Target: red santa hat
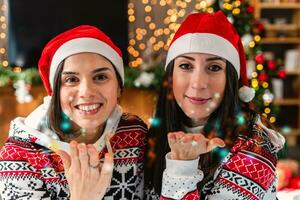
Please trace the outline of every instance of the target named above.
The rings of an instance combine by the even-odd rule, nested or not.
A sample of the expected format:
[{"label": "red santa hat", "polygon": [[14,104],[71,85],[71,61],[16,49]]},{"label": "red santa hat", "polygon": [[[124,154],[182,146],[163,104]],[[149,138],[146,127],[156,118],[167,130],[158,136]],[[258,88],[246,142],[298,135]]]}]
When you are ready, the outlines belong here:
[{"label": "red santa hat", "polygon": [[51,96],[52,94],[54,78],[57,69],[60,63],[69,56],[79,53],[86,52],[97,53],[105,57],[112,63],[119,74],[124,85],[124,69],[121,51],[111,40],[107,35],[97,28],[93,26],[86,25],[82,25],[62,33],[53,38],[45,47],[43,51],[40,59],[38,65],[40,74],[48,95]]},{"label": "red santa hat", "polygon": [[247,87],[248,83],[246,68],[246,60],[243,46],[240,37],[232,24],[228,20],[221,10],[213,14],[205,13],[198,13],[190,14],[180,26],[170,44],[167,56],[165,69],[173,59],[180,55],[188,53],[205,53],[219,56],[230,62],[234,67],[238,75],[241,79],[244,85],[239,91],[239,96],[242,101],[247,102],[251,101],[255,94],[254,89]]}]

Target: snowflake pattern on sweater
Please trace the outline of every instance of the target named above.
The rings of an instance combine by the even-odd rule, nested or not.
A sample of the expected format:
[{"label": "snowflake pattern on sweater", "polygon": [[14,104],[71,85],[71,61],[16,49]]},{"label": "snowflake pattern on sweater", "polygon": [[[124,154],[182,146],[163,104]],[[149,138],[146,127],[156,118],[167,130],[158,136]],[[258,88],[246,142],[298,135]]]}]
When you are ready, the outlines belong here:
[{"label": "snowflake pattern on sweater", "polygon": [[262,199],[267,200],[271,200],[276,199],[276,174],[275,170],[277,159],[276,154],[282,147],[284,143],[284,138],[278,133],[272,130],[268,129],[258,120],[253,127],[253,137],[239,136],[235,143],[214,174],[213,180],[206,183],[200,192],[197,188],[197,183],[201,181],[203,177],[197,168],[192,166],[198,164],[198,159],[194,160],[194,165],[185,161],[171,161],[166,156],[166,169],[163,174],[162,193],[161,200],[170,199],[197,200],[200,199],[207,200],[211,199],[216,200],[258,200]]},{"label": "snowflake pattern on sweater", "polygon": [[[13,136],[9,138],[0,152],[0,189],[2,200],[13,200],[17,199],[24,200],[40,200],[53,199],[66,200],[70,198],[68,184],[64,174],[64,169],[60,157],[50,149],[35,143],[30,136],[30,131],[23,128],[23,126],[19,126],[20,121],[13,120],[11,124],[11,128],[10,132],[14,132],[14,135],[28,135],[24,137]],[[143,162],[145,147],[145,140],[147,131],[147,127],[144,122],[134,115],[123,113],[120,120],[116,131],[111,140],[112,147],[115,153],[114,158],[114,166],[111,184],[106,193],[104,199],[110,200],[117,199],[143,199]],[[104,156],[108,149],[105,148],[99,154],[101,160]]]}]

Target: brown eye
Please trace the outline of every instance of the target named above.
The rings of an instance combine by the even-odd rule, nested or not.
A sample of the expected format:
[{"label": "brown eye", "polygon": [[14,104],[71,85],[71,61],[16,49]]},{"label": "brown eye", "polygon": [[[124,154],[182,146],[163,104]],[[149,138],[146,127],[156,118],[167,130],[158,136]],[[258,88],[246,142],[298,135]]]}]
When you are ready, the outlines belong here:
[{"label": "brown eye", "polygon": [[79,79],[76,77],[67,77],[65,80],[66,83],[73,83],[78,81]]},{"label": "brown eye", "polygon": [[94,76],[94,80],[99,81],[104,81],[108,79],[108,76],[105,74],[98,74]]},{"label": "brown eye", "polygon": [[218,65],[212,65],[208,67],[209,70],[215,72],[222,70],[222,67]]},{"label": "brown eye", "polygon": [[184,70],[188,70],[192,68],[190,65],[191,64],[185,63],[181,64],[178,66],[178,67]]}]

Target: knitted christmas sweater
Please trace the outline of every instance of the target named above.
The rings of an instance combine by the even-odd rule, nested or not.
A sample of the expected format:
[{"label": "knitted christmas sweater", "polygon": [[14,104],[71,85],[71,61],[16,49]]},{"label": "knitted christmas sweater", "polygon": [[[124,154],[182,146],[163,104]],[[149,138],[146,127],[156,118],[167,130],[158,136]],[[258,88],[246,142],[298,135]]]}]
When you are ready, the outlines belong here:
[{"label": "knitted christmas sweater", "polygon": [[[68,144],[61,141],[55,140],[43,132],[40,132],[29,127],[24,122],[24,118],[17,118],[11,122],[10,134],[9,138],[0,152],[0,193],[3,200],[30,200],[51,199],[67,200],[70,196],[67,180],[64,174],[64,170],[61,159],[53,150],[59,146],[68,147]],[[116,130],[111,140],[111,144],[114,151],[114,164],[113,175],[110,186],[107,191],[104,199],[110,200],[117,199],[143,199],[143,163],[145,143],[147,128],[144,122],[137,117],[129,114],[121,113],[120,118],[117,123]],[[103,147],[99,154],[102,160],[107,151],[106,147]]]},{"label": "knitted christmas sweater", "polygon": [[230,149],[229,153],[225,156],[217,170],[215,171],[213,179],[208,182],[199,191],[196,186],[203,178],[203,173],[198,165],[199,159],[192,160],[188,161],[170,160],[168,155],[166,155],[166,168],[163,174],[162,187],[162,192],[161,196],[157,195],[148,196],[148,199],[158,199],[162,200],[167,199],[198,200],[256,200],[276,200],[276,173],[275,169],[277,160],[276,154],[284,145],[284,138],[278,133],[265,127],[258,117],[252,129],[253,137],[239,136],[235,142],[235,145]]}]

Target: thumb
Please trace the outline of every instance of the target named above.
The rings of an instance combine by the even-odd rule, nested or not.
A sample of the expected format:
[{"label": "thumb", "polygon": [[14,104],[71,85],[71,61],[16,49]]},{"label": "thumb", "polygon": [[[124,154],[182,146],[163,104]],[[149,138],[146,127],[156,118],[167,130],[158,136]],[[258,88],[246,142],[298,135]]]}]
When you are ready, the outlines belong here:
[{"label": "thumb", "polygon": [[62,150],[60,150],[56,151],[56,154],[59,155],[62,160],[63,164],[65,170],[68,170],[70,168],[71,164],[71,159],[70,155],[66,152]]},{"label": "thumb", "polygon": [[225,143],[222,139],[215,137],[217,138],[213,138],[208,141],[207,150],[207,152],[209,152],[213,150],[214,148],[219,147],[225,147]]}]

